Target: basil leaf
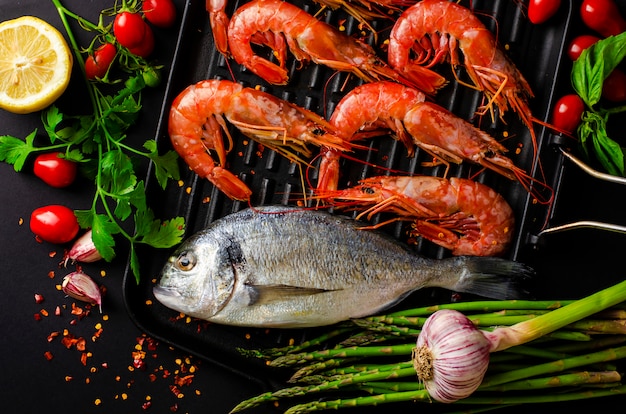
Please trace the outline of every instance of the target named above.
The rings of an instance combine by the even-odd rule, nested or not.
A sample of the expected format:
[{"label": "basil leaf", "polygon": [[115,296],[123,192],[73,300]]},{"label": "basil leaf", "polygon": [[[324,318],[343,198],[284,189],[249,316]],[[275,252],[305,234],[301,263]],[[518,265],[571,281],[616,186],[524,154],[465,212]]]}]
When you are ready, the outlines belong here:
[{"label": "basil leaf", "polygon": [[580,56],[573,64],[571,80],[574,89],[577,93],[590,108],[594,106],[601,99],[602,87],[603,83],[606,78],[622,60],[626,55],[626,32],[602,39],[583,51]]}]

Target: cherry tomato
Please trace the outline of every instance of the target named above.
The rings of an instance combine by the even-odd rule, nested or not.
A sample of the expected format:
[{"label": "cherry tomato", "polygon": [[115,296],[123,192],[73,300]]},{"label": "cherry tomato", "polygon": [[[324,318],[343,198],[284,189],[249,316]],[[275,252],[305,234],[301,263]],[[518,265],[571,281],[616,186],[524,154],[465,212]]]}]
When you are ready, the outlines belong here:
[{"label": "cherry tomato", "polygon": [[117,51],[114,45],[110,43],[105,43],[96,49],[93,54],[88,56],[85,62],[85,71],[88,79],[95,79],[104,77],[116,56]]},{"label": "cherry tomato", "polygon": [[606,78],[603,83],[602,96],[605,99],[612,102],[621,102],[626,101],[626,75],[623,71],[616,67]]},{"label": "cherry tomato", "polygon": [[142,4],[142,10],[147,20],[155,26],[163,28],[169,28],[175,23],[176,17],[176,9],[172,1],[173,0],[144,0]]},{"label": "cherry tomato", "polygon": [[597,36],[591,35],[580,35],[575,38],[571,41],[567,50],[567,53],[570,59],[573,61],[577,60],[581,53],[586,49],[601,39]]},{"label": "cherry tomato", "polygon": [[72,210],[62,205],[48,205],[36,209],[32,212],[30,222],[30,229],[37,237],[45,241],[56,244],[61,244],[69,242],[78,234],[79,226],[76,216]]},{"label": "cherry tomato", "polygon": [[53,152],[55,153],[47,153],[37,156],[34,162],[33,170],[34,174],[50,186],[58,188],[66,187],[73,183],[77,174],[77,163],[59,157],[60,153]]},{"label": "cherry tomato", "polygon": [[114,20],[113,27],[113,31],[116,38],[121,45],[127,48],[139,47],[143,42],[145,37],[146,29],[148,26],[139,13],[135,13],[124,11],[117,14]]},{"label": "cherry tomato", "polygon": [[569,133],[573,133],[581,122],[581,117],[585,109],[584,101],[576,94],[568,94],[560,98],[555,105],[552,114],[552,125],[558,129]]},{"label": "cherry tomato", "polygon": [[151,28],[148,26],[145,31],[145,36],[142,42],[137,46],[128,48],[131,53],[135,55],[140,57],[147,58],[153,51],[155,46],[155,42],[154,35]]},{"label": "cherry tomato", "polygon": [[590,28],[596,31],[605,37],[619,34],[626,31],[626,21],[622,16],[617,6],[613,0],[584,0],[581,6],[580,12],[583,22]]},{"label": "cherry tomato", "polygon": [[546,21],[555,14],[558,10],[561,4],[561,0],[530,0],[528,7],[528,17],[531,22],[535,24],[540,24]]}]

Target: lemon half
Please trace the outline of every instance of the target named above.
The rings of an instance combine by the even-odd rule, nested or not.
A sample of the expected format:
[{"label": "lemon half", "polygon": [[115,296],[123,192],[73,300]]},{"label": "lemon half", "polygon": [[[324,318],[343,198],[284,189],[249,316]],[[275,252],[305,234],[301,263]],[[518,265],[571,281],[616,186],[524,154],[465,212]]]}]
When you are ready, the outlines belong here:
[{"label": "lemon half", "polygon": [[32,16],[25,16],[0,23],[0,108],[15,113],[23,114],[42,110],[59,98],[66,89],[70,80],[73,58],[69,47],[61,33],[47,22]]}]

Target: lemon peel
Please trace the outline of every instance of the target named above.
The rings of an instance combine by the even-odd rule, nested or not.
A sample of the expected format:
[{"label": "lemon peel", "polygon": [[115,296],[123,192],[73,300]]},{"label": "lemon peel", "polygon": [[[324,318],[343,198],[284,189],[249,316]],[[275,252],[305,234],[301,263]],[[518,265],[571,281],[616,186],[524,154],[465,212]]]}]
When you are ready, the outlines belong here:
[{"label": "lemon peel", "polygon": [[31,113],[44,109],[58,99],[66,89],[70,80],[73,62],[73,57],[70,49],[62,34],[54,27],[42,19],[32,16],[24,16],[6,21],[0,23],[0,107],[10,112],[21,114]]}]

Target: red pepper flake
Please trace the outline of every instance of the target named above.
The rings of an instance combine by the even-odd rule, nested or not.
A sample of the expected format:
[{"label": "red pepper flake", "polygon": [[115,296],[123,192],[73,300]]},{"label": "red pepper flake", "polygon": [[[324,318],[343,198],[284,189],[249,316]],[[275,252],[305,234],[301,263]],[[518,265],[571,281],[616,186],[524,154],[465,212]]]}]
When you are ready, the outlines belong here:
[{"label": "red pepper flake", "polygon": [[175,385],[170,385],[169,388],[172,393],[178,398],[183,398],[179,396],[183,394],[182,393],[180,389]]},{"label": "red pepper flake", "polygon": [[59,332],[57,331],[53,331],[55,332],[52,332],[48,335],[47,340],[48,342],[52,342],[59,334]]},{"label": "red pepper flake", "polygon": [[55,315],[57,316],[61,316],[61,308],[58,306],[56,306],[55,311]]},{"label": "red pepper flake", "polygon": [[65,377],[65,381],[68,382],[72,381],[73,379],[73,377],[68,375],[66,376]]},{"label": "red pepper flake", "polygon": [[81,337],[76,340],[76,346],[77,350],[82,351],[80,352],[85,351],[86,347],[86,343],[85,339]]},{"label": "red pepper flake", "polygon": [[52,252],[48,252],[50,253],[48,254],[50,258],[54,258],[57,254],[57,252],[55,251],[50,251]]},{"label": "red pepper flake", "polygon": [[88,353],[83,352],[81,355],[81,358],[80,358],[82,365],[86,366],[87,364]]},{"label": "red pepper flake", "polygon": [[156,374],[152,373],[150,375],[149,373],[149,378],[150,382],[154,382],[158,379],[157,378]]},{"label": "red pepper flake", "polygon": [[49,314],[47,310],[43,309],[41,309],[40,312],[41,315],[47,317]]},{"label": "red pepper flake", "polygon": [[53,279],[55,276],[55,272],[53,271],[49,271],[48,273],[48,277],[51,279]]},{"label": "red pepper flake", "polygon": [[142,404],[142,409],[147,410],[151,407],[151,401],[147,401]]},{"label": "red pepper flake", "polygon": [[39,313],[35,313],[37,314],[34,314],[34,318],[36,321],[40,321],[41,319],[41,315]]},{"label": "red pepper flake", "polygon": [[170,406],[170,411],[173,412],[177,412],[179,408],[178,404],[176,402],[174,405]]},{"label": "red pepper flake", "polygon": [[38,304],[40,304],[44,302],[44,298],[43,295],[39,294],[40,293],[35,293],[34,296],[35,302]]},{"label": "red pepper flake", "polygon": [[19,226],[23,225],[24,221],[24,220],[21,216],[18,220],[18,225],[21,225]]},{"label": "red pepper flake", "polygon": [[176,385],[180,387],[189,385],[193,382],[194,375],[192,374],[181,377],[176,377],[174,381]]},{"label": "red pepper flake", "polygon": [[102,368],[108,369],[108,363],[106,362],[104,362],[101,364]]},{"label": "red pepper flake", "polygon": [[53,359],[53,355],[50,351],[46,351],[44,354],[44,357],[49,361]]}]

